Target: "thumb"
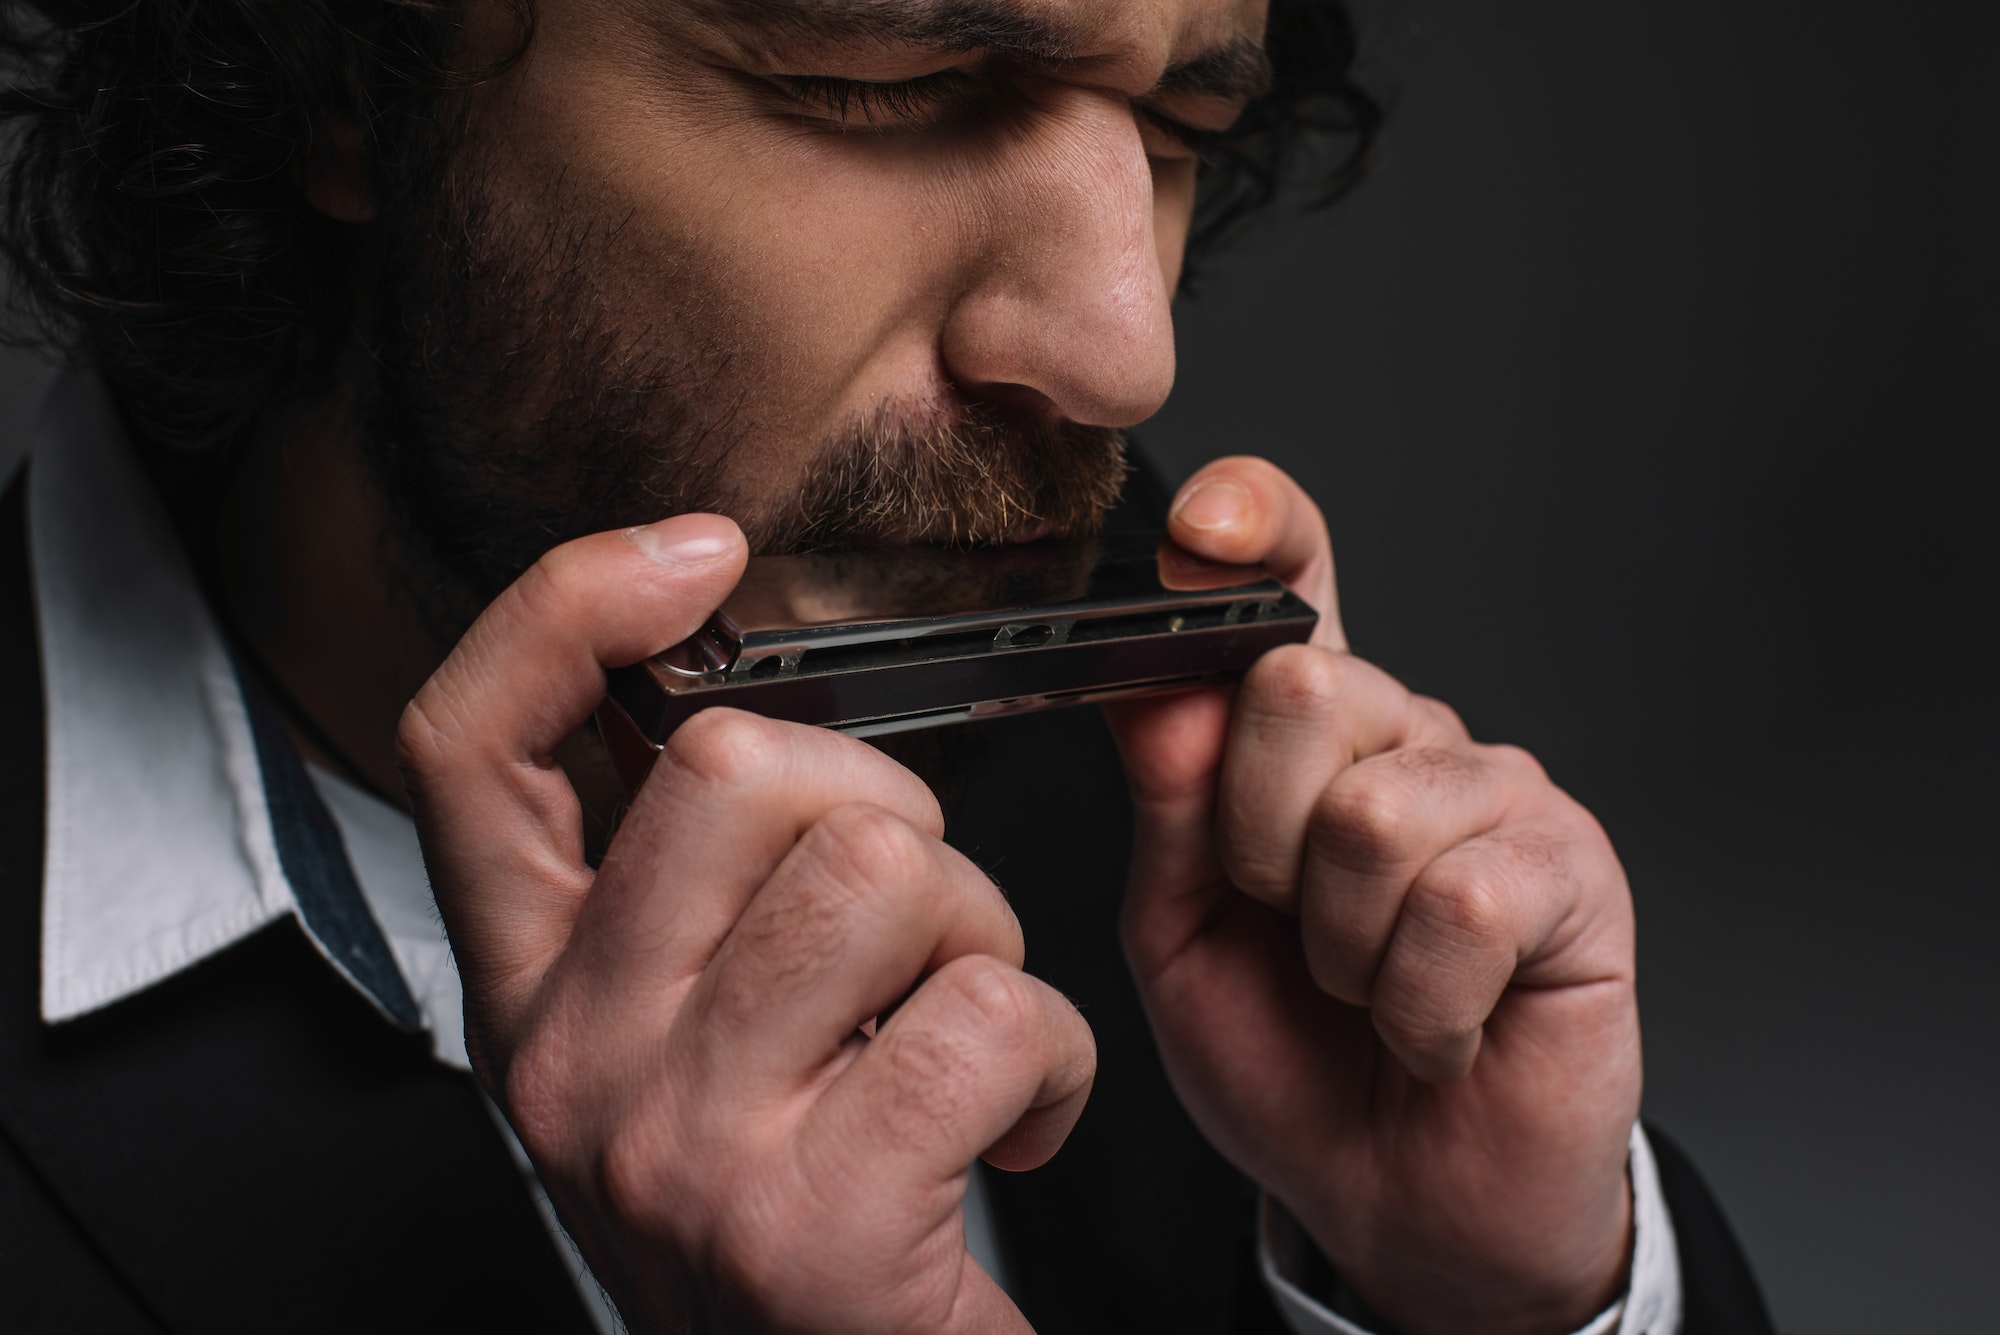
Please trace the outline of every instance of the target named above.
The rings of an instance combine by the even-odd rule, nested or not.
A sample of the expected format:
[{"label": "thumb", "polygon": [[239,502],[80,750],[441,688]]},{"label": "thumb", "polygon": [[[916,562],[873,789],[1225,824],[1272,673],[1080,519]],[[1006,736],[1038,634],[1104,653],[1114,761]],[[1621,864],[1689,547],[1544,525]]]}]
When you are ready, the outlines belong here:
[{"label": "thumb", "polygon": [[1249,456],[1233,456],[1210,462],[1183,484],[1170,510],[1168,533],[1175,544],[1205,559],[1233,564],[1261,564],[1311,605],[1321,617],[1313,642],[1338,650],[1348,647],[1339,612],[1332,551],[1326,522],[1320,508],[1295,480],[1269,461]]},{"label": "thumb", "polygon": [[398,753],[434,894],[469,994],[516,1009],[563,945],[593,875],[584,857],[581,806],[555,756],[556,748],[586,720],[604,693],[604,668],[632,663],[694,632],[734,585],[746,559],[742,536],[733,523],[719,516],[692,514],[629,530],[591,535],[552,549],[486,609],[408,706],[398,729]]}]

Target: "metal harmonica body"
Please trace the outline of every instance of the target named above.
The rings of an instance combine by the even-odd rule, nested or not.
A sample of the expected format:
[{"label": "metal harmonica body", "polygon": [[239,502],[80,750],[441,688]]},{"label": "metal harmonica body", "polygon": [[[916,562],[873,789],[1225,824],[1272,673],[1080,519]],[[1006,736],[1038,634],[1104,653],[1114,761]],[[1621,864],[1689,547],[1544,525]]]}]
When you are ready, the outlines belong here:
[{"label": "metal harmonica body", "polygon": [[637,665],[613,671],[598,722],[627,788],[635,789],[673,729],[700,709],[723,705],[864,737],[1067,705],[1161,693],[1239,675],[1271,648],[1310,638],[1316,612],[1262,568],[1205,563],[1151,535],[1105,536],[955,552],[923,547],[752,559],[731,597],[697,635]]}]

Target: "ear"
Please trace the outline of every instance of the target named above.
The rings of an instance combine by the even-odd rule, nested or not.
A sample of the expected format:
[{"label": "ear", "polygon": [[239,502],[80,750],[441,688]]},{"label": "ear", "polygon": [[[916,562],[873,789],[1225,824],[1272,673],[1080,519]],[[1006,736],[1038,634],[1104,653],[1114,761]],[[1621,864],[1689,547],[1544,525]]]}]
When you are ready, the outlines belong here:
[{"label": "ear", "polygon": [[376,203],[367,170],[364,139],[360,126],[349,117],[336,117],[318,127],[309,146],[299,183],[306,200],[316,209],[334,220],[351,223],[369,222],[375,217]]}]

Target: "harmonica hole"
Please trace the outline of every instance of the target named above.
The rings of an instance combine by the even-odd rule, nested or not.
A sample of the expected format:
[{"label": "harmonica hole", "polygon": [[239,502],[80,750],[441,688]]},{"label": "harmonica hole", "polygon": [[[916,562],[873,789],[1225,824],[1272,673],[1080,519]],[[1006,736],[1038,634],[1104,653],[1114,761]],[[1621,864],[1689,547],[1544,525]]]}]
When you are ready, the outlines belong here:
[{"label": "harmonica hole", "polygon": [[1236,601],[1230,605],[1223,619],[1224,624],[1238,624],[1242,622],[1268,620],[1278,612],[1278,604],[1274,601],[1266,599]]},{"label": "harmonica hole", "polygon": [[778,677],[784,671],[784,661],[782,656],[773,654],[757,660],[750,665],[747,675],[752,681]]},{"label": "harmonica hole", "polygon": [[1023,648],[1040,646],[1049,643],[1054,636],[1054,628],[1046,623],[1003,627],[994,635],[995,646],[1001,648]]}]

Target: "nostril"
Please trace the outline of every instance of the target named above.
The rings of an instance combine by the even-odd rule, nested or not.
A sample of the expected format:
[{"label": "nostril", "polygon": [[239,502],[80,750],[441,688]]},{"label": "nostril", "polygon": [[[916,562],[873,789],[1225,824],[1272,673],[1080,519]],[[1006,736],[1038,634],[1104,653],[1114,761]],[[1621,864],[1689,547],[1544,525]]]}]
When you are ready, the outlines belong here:
[{"label": "nostril", "polygon": [[1067,420],[1059,405],[1047,394],[1029,385],[1014,382],[996,381],[977,384],[955,384],[954,388],[964,405],[975,412],[986,411],[1006,420],[1055,428]]}]

